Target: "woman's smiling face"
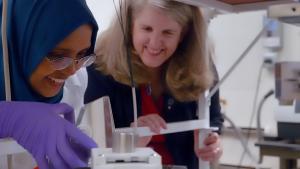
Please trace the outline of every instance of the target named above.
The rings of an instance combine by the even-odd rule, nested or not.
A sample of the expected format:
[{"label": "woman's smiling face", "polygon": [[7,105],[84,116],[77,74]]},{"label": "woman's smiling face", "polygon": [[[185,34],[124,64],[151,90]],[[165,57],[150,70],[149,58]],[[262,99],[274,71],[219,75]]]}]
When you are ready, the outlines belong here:
[{"label": "woman's smiling face", "polygon": [[[35,70],[30,77],[30,83],[33,89],[41,95],[45,97],[52,97],[58,94],[63,86],[66,79],[70,76],[74,74],[80,67],[73,63],[64,69],[60,70],[56,70],[50,61],[45,57]],[[82,57],[86,55],[91,45],[92,28],[88,25],[82,25],[74,31],[55,47],[55,49],[48,54],[55,55],[58,57],[62,56],[69,57],[73,59],[77,59]]]},{"label": "woman's smiling face", "polygon": [[159,8],[150,5],[146,5],[143,9],[136,14],[133,21],[133,29],[132,33],[133,45],[135,50],[142,61],[147,67],[152,68],[158,68],[170,58],[176,50],[179,43],[180,42],[183,29],[181,25],[178,23],[170,16],[166,12]]}]

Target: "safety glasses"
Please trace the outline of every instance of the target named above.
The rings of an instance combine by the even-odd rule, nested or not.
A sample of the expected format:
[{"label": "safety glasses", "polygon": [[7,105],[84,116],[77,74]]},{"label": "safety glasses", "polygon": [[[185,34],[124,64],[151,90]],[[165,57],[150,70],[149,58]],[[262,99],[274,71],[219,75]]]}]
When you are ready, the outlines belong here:
[{"label": "safety glasses", "polygon": [[55,70],[62,70],[68,67],[72,64],[74,63],[76,67],[77,68],[82,67],[86,67],[90,65],[95,62],[96,56],[95,54],[91,54],[77,59],[74,59],[70,57],[60,56],[51,56],[51,55],[46,57],[47,59],[51,64]]}]

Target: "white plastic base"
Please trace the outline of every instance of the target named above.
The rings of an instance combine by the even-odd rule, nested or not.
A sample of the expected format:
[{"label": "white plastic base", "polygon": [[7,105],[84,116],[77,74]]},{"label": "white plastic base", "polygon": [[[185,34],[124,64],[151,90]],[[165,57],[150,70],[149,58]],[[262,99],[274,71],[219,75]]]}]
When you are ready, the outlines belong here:
[{"label": "white plastic base", "polygon": [[92,149],[92,161],[91,168],[94,169],[162,169],[161,159],[160,155],[153,151],[152,149],[148,148],[136,148],[136,151],[131,153],[114,153],[111,148],[95,148],[97,149]]}]

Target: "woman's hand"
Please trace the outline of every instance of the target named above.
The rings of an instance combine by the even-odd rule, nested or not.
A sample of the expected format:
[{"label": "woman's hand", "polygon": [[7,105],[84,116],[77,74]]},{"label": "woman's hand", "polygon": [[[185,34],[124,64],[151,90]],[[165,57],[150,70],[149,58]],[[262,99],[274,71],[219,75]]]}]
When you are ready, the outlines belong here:
[{"label": "woman's hand", "polygon": [[[147,115],[139,117],[137,121],[137,126],[140,127],[149,127],[152,132],[159,134],[161,129],[166,129],[166,123],[164,119],[163,118],[156,114],[149,114],[151,115]],[[147,146],[149,142],[150,142],[152,137],[150,136],[146,136],[148,137],[140,137],[137,143],[138,148],[139,147],[143,147]],[[134,125],[133,121],[131,124],[131,127],[135,126]]]},{"label": "woman's hand", "polygon": [[220,138],[218,134],[214,132],[210,133],[208,137],[204,139],[204,147],[200,148],[199,147],[199,130],[195,131],[194,132],[194,142],[195,140],[194,148],[195,154],[196,154],[198,158],[200,158],[205,161],[214,162],[218,160],[221,156],[223,152],[223,150],[221,146],[221,142]]}]

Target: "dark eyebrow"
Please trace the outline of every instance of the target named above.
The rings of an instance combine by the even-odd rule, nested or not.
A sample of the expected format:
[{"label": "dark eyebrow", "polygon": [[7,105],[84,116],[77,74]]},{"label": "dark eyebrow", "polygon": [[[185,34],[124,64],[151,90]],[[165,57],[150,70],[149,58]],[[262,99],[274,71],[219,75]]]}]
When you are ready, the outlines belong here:
[{"label": "dark eyebrow", "polygon": [[55,49],[48,53],[70,53],[71,51],[69,49],[57,48]]}]

